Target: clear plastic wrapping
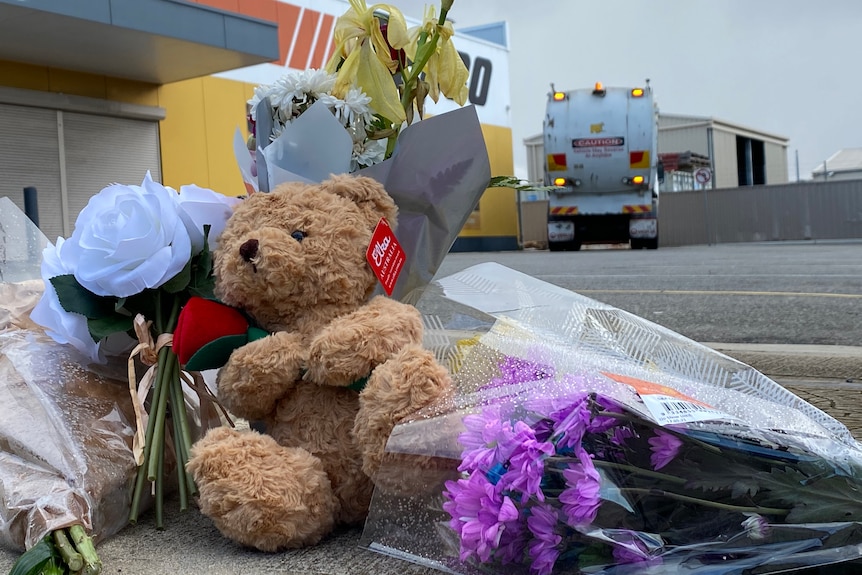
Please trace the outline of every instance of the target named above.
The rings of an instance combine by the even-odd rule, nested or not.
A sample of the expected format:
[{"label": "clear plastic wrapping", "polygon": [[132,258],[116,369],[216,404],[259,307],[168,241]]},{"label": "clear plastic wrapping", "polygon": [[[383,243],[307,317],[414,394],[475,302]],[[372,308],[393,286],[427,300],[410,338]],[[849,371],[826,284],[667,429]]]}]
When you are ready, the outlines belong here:
[{"label": "clear plastic wrapping", "polygon": [[434,282],[414,300],[426,317],[426,343],[449,367],[459,388],[455,397],[396,426],[390,438],[361,543],[365,547],[453,573],[696,573],[701,574],[768,573],[856,560],[862,557],[862,450],[845,426],[750,367],[641,318],[495,264],[483,264]]}]

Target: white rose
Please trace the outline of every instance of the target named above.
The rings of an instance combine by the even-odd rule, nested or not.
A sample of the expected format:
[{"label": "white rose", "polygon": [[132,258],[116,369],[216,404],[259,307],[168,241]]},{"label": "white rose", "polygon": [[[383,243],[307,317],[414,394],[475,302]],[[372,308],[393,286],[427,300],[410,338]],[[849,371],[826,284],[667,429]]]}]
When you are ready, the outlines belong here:
[{"label": "white rose", "polygon": [[43,257],[41,267],[41,273],[45,286],[43,295],[31,313],[31,319],[44,327],[47,334],[58,343],[71,345],[94,362],[104,363],[104,357],[101,351],[99,342],[94,342],[88,330],[86,317],[82,315],[65,311],[60,303],[56,292],[50,281],[52,277],[69,274],[74,271],[66,265],[59,255],[59,251],[64,242],[63,238],[58,238],[55,246],[49,244],[43,251]]},{"label": "white rose", "polygon": [[77,218],[73,235],[64,244],[60,255],[74,271],[75,277],[80,284],[97,295],[125,297],[140,293],[146,288],[157,288],[179,273],[190,259],[192,254],[189,234],[180,216],[178,196],[175,192],[153,181],[148,172],[141,186],[113,184],[92,197]]},{"label": "white rose", "polygon": [[232,213],[234,208],[241,200],[234,197],[229,197],[211,190],[192,185],[187,185],[180,188],[179,197],[180,215],[190,237],[192,245],[192,253],[197,255],[203,248],[204,237],[203,230],[205,224],[211,226],[208,238],[210,250],[214,250],[217,246],[217,238],[224,229],[227,219]]}]

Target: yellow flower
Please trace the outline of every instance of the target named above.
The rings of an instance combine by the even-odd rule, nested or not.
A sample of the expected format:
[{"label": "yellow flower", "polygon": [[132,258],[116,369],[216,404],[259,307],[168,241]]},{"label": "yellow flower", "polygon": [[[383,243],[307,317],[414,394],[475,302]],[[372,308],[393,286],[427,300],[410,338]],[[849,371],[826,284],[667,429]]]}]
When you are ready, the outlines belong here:
[{"label": "yellow flower", "polygon": [[[379,114],[396,124],[405,121],[406,117],[393,76],[398,70],[398,62],[390,56],[390,46],[397,51],[404,48],[409,41],[406,24],[402,13],[395,7],[388,4],[375,4],[369,8],[364,0],[350,0],[350,7],[337,21],[334,34],[336,45],[335,53],[327,65],[327,72],[338,74],[332,94],[342,98],[353,83],[371,98],[371,107]],[[387,39],[383,38],[378,17],[374,12],[385,12],[388,18]]]},{"label": "yellow flower", "polygon": [[440,34],[433,53],[429,56],[424,71],[426,75],[425,79],[429,86],[429,94],[436,103],[440,93],[464,106],[468,96],[467,80],[470,74],[451,40],[454,32],[451,22],[447,21],[442,26],[438,22],[434,5],[426,7],[422,25],[411,29],[409,33],[410,43],[404,48],[409,60],[416,62],[422,56],[421,51],[429,47],[428,41],[420,48],[418,44],[419,39],[423,32],[430,41],[435,31]]}]

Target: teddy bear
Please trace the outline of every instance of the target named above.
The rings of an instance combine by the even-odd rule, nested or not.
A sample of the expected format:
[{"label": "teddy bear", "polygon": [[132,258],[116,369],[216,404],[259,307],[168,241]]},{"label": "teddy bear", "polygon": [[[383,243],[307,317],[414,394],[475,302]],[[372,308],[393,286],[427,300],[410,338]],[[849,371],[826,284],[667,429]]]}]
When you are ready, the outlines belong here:
[{"label": "teddy bear", "polygon": [[379,468],[388,436],[398,421],[452,394],[450,373],[422,346],[423,330],[421,315],[415,307],[374,292],[378,281],[365,255],[374,231],[382,217],[395,229],[398,208],[380,183],[365,176],[335,175],[319,184],[285,183],[269,193],[254,193],[235,208],[218,240],[214,257],[215,293],[219,300],[246,313],[267,335],[235,349],[217,375],[217,396],[234,416],[261,423],[266,432],[220,427],[212,429],[193,445],[187,467],[198,486],[200,511],[211,519],[223,535],[243,545],[269,551],[315,545],[337,526],[362,522],[370,504],[375,471]]}]

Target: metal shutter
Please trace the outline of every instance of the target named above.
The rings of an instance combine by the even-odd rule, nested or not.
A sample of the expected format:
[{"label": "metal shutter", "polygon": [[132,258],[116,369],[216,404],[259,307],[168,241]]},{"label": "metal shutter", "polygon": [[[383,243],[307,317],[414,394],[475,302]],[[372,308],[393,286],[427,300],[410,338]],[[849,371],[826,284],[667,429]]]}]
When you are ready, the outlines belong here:
[{"label": "metal shutter", "polygon": [[53,110],[0,104],[0,196],[8,196],[23,212],[24,206],[23,187],[35,186],[37,191],[40,228],[52,243],[63,233],[61,202],[60,162],[57,123],[57,111]]},{"label": "metal shutter", "polygon": [[158,122],[66,112],[62,112],[66,165],[66,178],[70,218],[70,224],[74,225],[77,215],[93,195],[112,183],[140,185],[148,170],[155,181],[161,182]]}]

